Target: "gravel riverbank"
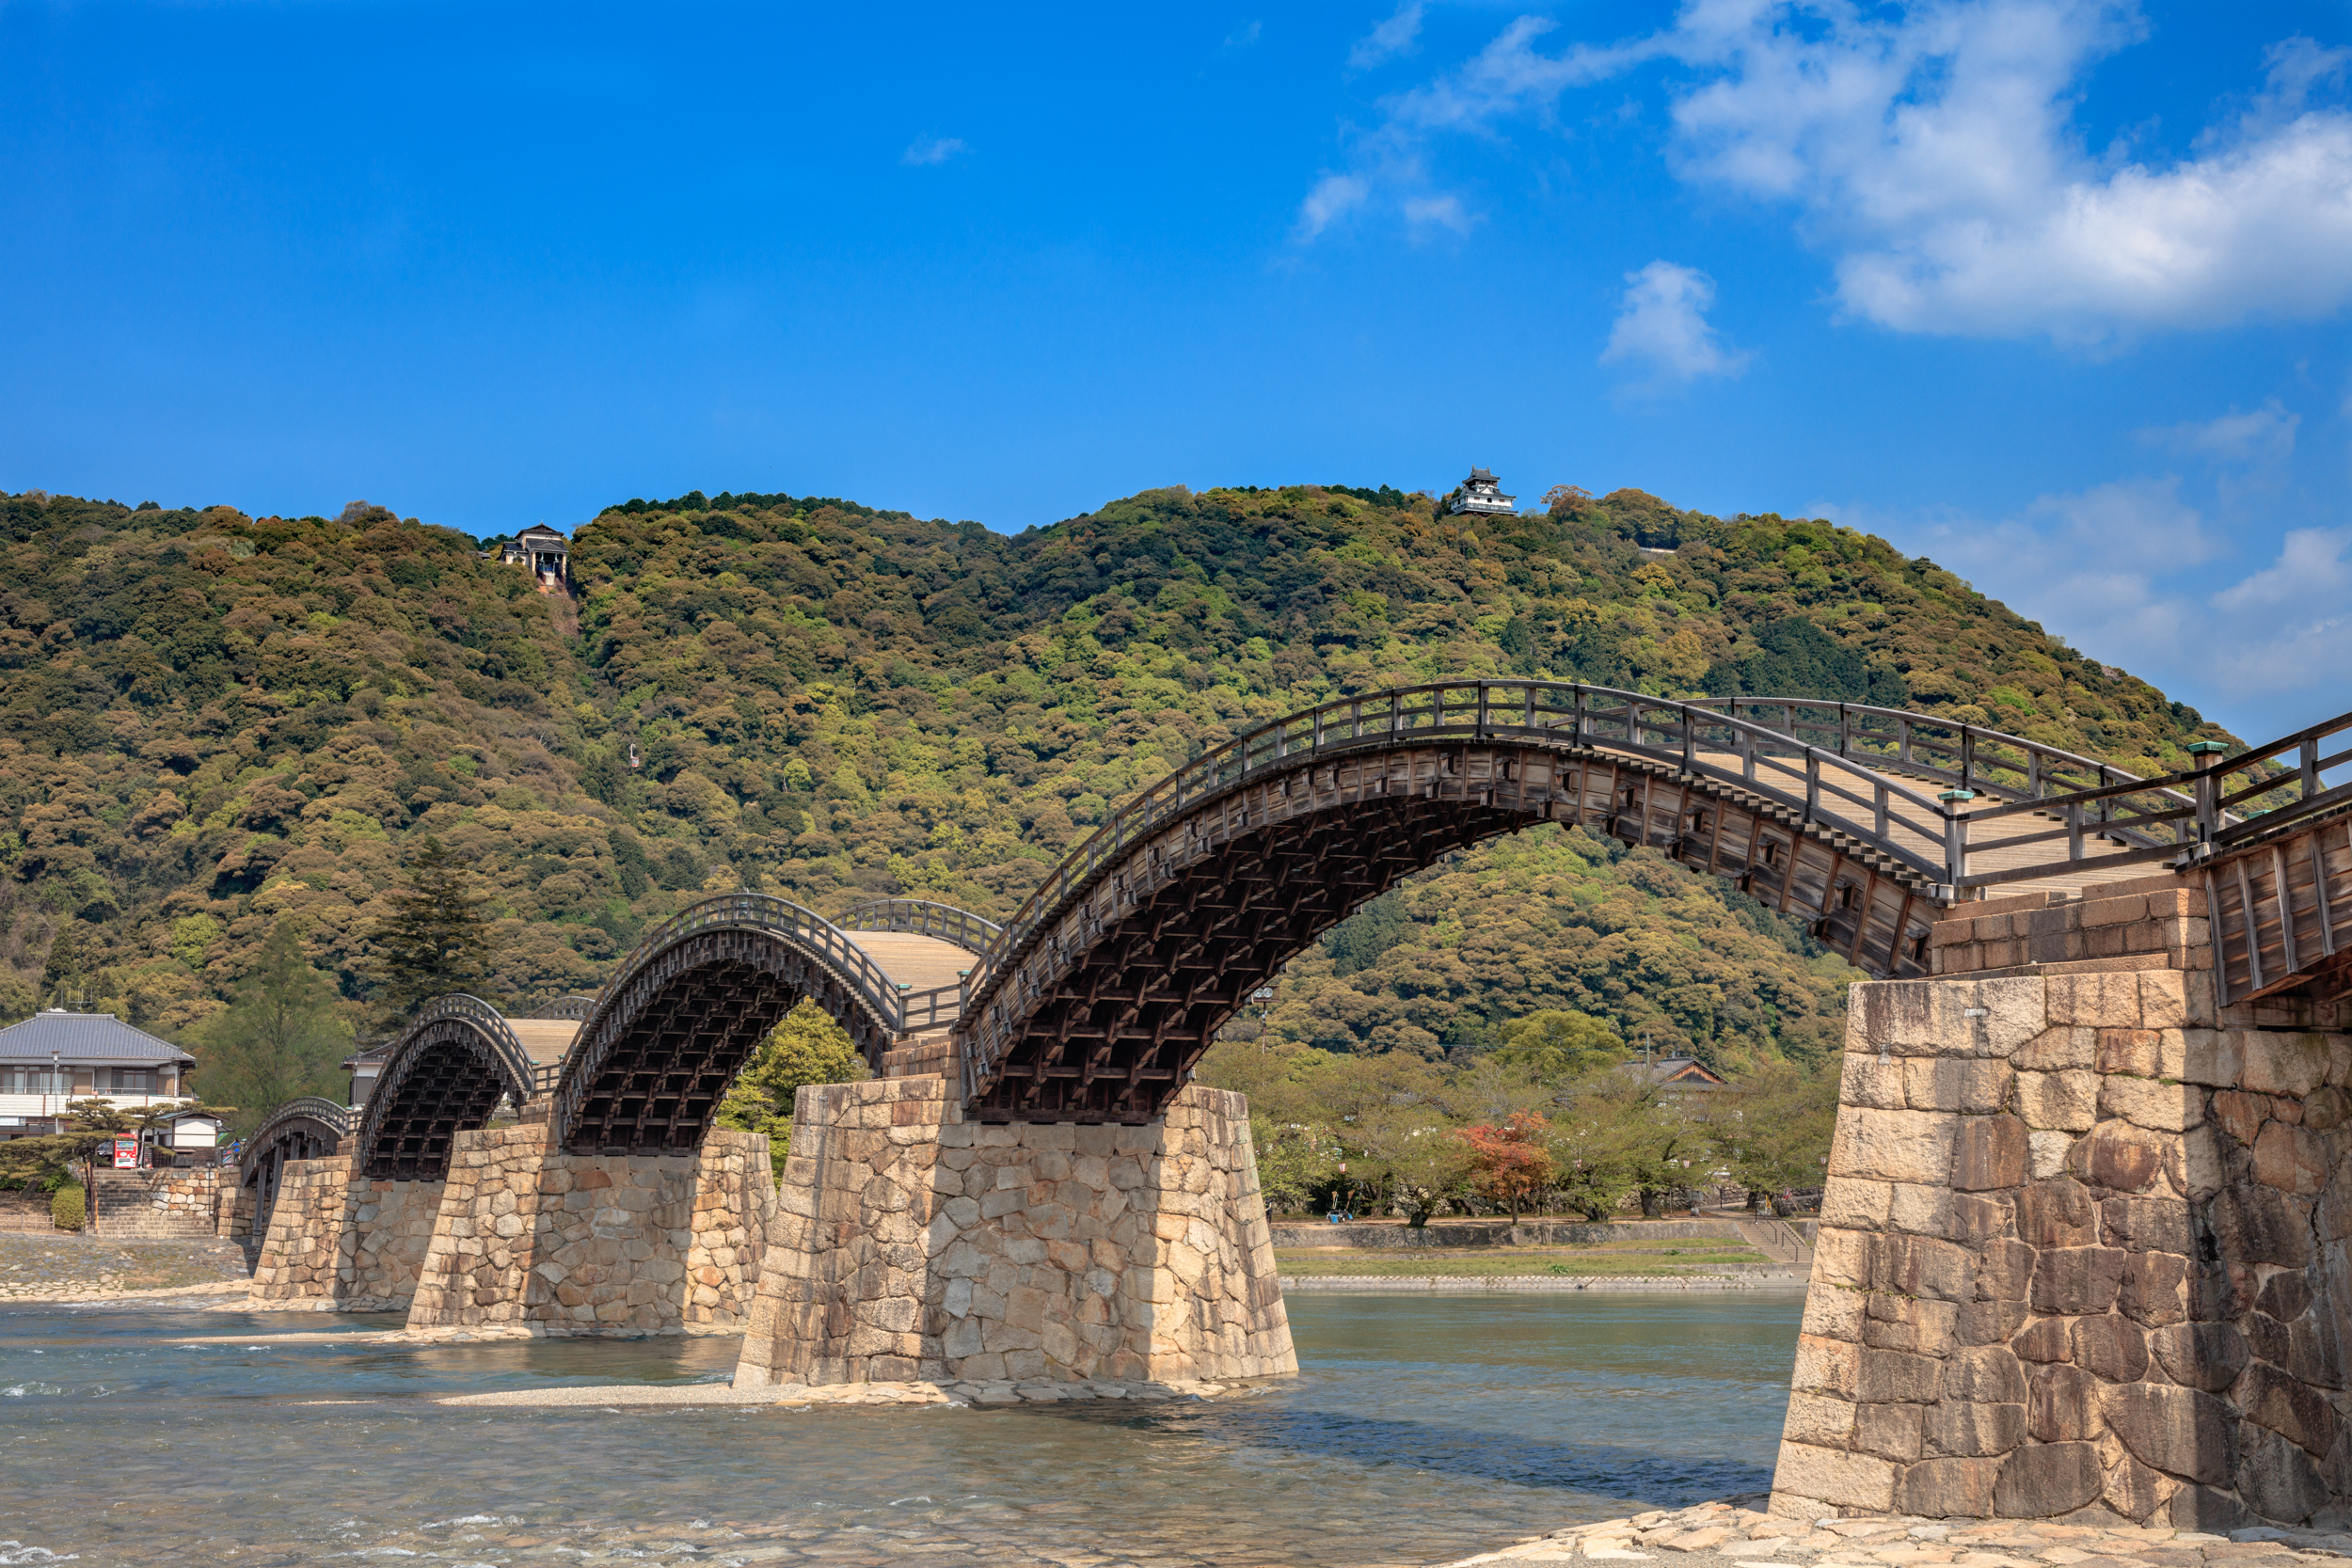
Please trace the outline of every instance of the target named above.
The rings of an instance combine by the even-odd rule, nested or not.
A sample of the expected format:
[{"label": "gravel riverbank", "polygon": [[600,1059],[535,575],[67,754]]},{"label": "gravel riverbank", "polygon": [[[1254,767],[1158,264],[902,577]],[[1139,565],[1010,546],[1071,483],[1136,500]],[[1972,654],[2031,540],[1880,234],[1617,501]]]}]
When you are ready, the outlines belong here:
[{"label": "gravel riverbank", "polygon": [[235,1242],[206,1240],[117,1240],[69,1232],[0,1234],[0,1300],[102,1300],[204,1287],[231,1288],[247,1282],[251,1272],[243,1247]]},{"label": "gravel riverbank", "polygon": [[1615,1563],[1654,1559],[1684,1568],[1777,1568],[1801,1562],[1831,1568],[1907,1568],[1948,1564],[1959,1568],[2338,1568],[2352,1555],[2352,1536],[2255,1528],[2219,1534],[2123,1525],[2113,1528],[2046,1521],[1889,1518],[1804,1520],[1772,1517],[1760,1511],[1766,1499],[1758,1496],[1568,1528],[1502,1549],[1458,1560],[1444,1568],[1586,1560]]}]

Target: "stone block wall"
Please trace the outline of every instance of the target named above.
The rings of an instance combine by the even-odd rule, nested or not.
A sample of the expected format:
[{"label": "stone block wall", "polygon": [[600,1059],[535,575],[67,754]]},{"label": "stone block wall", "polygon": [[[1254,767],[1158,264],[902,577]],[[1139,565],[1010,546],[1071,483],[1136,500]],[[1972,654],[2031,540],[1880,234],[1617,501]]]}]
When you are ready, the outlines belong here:
[{"label": "stone block wall", "polygon": [[2352,1308],[2352,1036],[2219,1026],[2206,970],[2073,966],[2077,972],[1858,985],[1850,1010],[1837,1126],[1772,1507],[1793,1516],[1869,1513],[2141,1521],[2213,1529],[2261,1521],[2352,1525],[2352,1399],[2345,1390]]},{"label": "stone block wall", "polygon": [[93,1194],[98,1234],[113,1239],[210,1238],[216,1233],[222,1171],[216,1165],[97,1170]]},{"label": "stone block wall", "polygon": [[455,1136],[448,1184],[410,1310],[409,1328],[505,1326],[553,1336],[632,1336],[728,1328],[740,1324],[757,1275],[760,1237],[775,1206],[766,1136],[723,1129],[711,1131],[697,1157],[569,1155],[552,1150],[548,1125],[542,1123],[461,1132]]},{"label": "stone block wall", "polygon": [[1930,936],[1930,968],[1934,975],[1979,974],[2031,966],[2069,965],[2112,973],[2131,969],[2211,970],[2211,936],[2205,892],[2169,873],[2127,881],[2091,886],[2079,900],[2058,895],[2021,895],[1959,906],[1933,924]]},{"label": "stone block wall", "polygon": [[1243,1096],[1194,1086],[1183,1090],[1162,1123],[1145,1126],[966,1123],[942,1078],[917,1077],[801,1089],[783,1191],[736,1380],[739,1386],[920,1379],[1164,1380],[1266,1376],[1297,1370],[1263,1208]]}]

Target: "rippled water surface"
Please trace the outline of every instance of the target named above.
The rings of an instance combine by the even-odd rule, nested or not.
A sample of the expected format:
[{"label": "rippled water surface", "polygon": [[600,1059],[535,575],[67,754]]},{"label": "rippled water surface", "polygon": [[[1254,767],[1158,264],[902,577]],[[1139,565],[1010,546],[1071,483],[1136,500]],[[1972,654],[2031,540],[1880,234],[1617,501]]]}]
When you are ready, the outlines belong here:
[{"label": "rippled water surface", "polygon": [[734,1339],[384,1347],[329,1342],[168,1344],[177,1338],[396,1326],[389,1319],[53,1308],[0,1312],[0,1562],[230,1563],[940,1562],[1337,1565],[1436,1562],[1572,1521],[1766,1487],[1779,1432],[1802,1299],[1796,1292],[1723,1295],[1294,1296],[1289,1304],[1304,1375],[1246,1401],[994,1408],[468,1411],[425,1403],[432,1393],[561,1383],[724,1380],[737,1355]]}]

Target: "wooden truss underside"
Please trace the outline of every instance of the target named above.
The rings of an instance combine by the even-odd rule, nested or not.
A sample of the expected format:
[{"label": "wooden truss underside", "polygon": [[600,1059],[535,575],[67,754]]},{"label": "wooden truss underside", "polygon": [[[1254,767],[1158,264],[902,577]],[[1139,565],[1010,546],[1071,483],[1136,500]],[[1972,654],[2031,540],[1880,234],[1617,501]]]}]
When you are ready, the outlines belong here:
[{"label": "wooden truss underside", "polygon": [[359,1173],[373,1180],[436,1180],[446,1179],[454,1133],[484,1127],[502,1096],[521,1103],[530,1086],[510,1082],[486,1039],[462,1020],[445,1020],[426,1026],[403,1043],[403,1049],[388,1061],[373,1097],[383,1108],[371,1107],[373,1135],[359,1152]]},{"label": "wooden truss underside", "polygon": [[685,1155],[697,1151],[733,1079],[767,1033],[805,996],[841,1022],[877,1071],[890,1038],[831,968],[801,947],[761,931],[723,930],[691,936],[638,973],[625,994],[602,1009],[571,1054],[554,1105],[559,1146],[573,1153]]},{"label": "wooden truss underside", "polygon": [[1214,798],[1145,840],[1083,891],[977,1004],[960,1026],[972,1111],[983,1119],[1145,1122],[1158,1116],[1224,1022],[1282,963],[1368,899],[1460,847],[1541,822],[1572,823],[1663,852],[1695,869],[1729,878],[1772,909],[1807,921],[1816,937],[1879,977],[1925,976],[1929,900],[1918,874],[1776,803],[1661,768],[1571,750],[1507,743],[1418,746],[1334,762],[1315,762]]}]

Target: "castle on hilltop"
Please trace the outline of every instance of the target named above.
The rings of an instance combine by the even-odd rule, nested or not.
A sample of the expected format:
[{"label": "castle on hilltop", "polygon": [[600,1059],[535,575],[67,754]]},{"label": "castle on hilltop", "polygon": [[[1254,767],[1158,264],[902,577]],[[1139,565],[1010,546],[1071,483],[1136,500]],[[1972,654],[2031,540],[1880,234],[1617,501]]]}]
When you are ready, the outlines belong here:
[{"label": "castle on hilltop", "polygon": [[537,586],[544,592],[566,592],[568,587],[568,541],[563,533],[542,523],[533,525],[501,546],[500,558],[502,563],[526,565],[532,573]]},{"label": "castle on hilltop", "polygon": [[1469,477],[1448,500],[1447,509],[1450,514],[1509,515],[1516,513],[1515,497],[1500,493],[1498,477],[1483,467],[1473,467]]}]

